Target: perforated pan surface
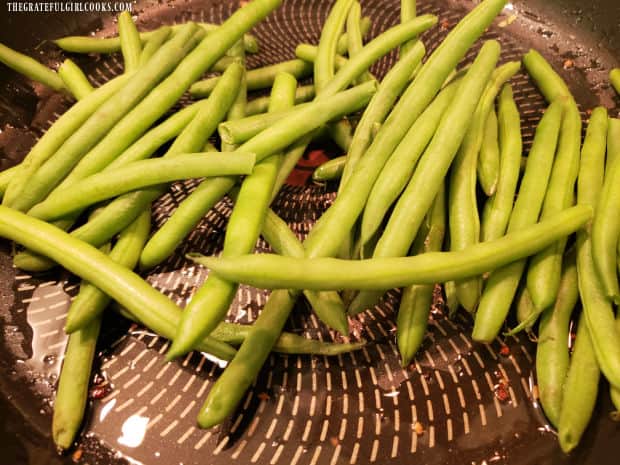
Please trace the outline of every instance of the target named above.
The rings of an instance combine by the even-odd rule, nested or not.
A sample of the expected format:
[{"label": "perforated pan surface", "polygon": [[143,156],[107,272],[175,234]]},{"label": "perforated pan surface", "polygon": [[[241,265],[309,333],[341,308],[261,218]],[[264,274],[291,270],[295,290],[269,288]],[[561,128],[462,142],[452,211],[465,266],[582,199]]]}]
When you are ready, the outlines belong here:
[{"label": "perforated pan surface", "polygon": [[[401,369],[395,342],[395,313],[400,293],[391,290],[377,307],[351,320],[352,338],[370,341],[365,350],[336,357],[271,355],[238,411],[221,427],[201,431],[194,420],[202,402],[222,367],[199,352],[169,364],[163,358],[169,342],[111,313],[105,316],[88,415],[73,459],[54,458],[49,440],[53,395],[66,341],[62,328],[70,300],[77,292],[79,280],[60,269],[33,276],[11,267],[11,244],[0,243],[1,342],[0,389],[10,402],[0,410],[5,416],[5,428],[18,430],[1,448],[16,463],[54,463],[74,460],[91,464],[125,463],[162,464],[349,464],[616,463],[620,447],[620,430],[607,418],[611,407],[603,390],[594,420],[580,448],[569,459],[562,455],[534,397],[534,343],[523,334],[485,345],[470,341],[471,318],[463,313],[450,321],[444,314],[440,292],[436,297],[427,336],[415,360],[407,369]],[[612,108],[618,103],[605,81],[608,69],[620,54],[595,35],[575,35],[572,20],[583,15],[571,9],[557,13],[555,24],[533,2],[511,5],[484,36],[502,41],[502,61],[518,59],[533,45],[546,55],[567,80],[584,112],[601,102]],[[18,162],[49,124],[71,104],[3,68],[0,79],[1,169]],[[253,30],[260,42],[261,52],[248,58],[250,68],[292,58],[298,42],[316,43],[332,2],[324,0],[285,0],[283,6]],[[171,259],[145,276],[154,286],[183,306],[207,275],[206,270],[184,259],[185,252],[219,253],[232,203],[226,198],[209,212]],[[335,196],[335,185],[286,185],[272,207],[302,239]],[[133,9],[141,29],[190,20],[221,22],[239,6],[234,2],[188,1],[140,2]],[[24,32],[23,47],[36,44],[40,58],[54,64],[64,57],[47,43],[38,44],[39,39],[97,30],[98,36],[116,33],[113,18],[101,15],[78,18],[54,17],[39,30]],[[430,52],[474,3],[467,1],[420,0],[418,12],[438,14],[440,24],[422,37]],[[545,103],[525,73],[519,73],[512,81],[522,118],[526,151]],[[269,294],[242,285],[229,313],[229,321],[252,323]],[[300,299],[286,328],[290,331],[328,341],[341,339],[322,325]],[[371,37],[399,21],[399,2],[394,0],[362,0],[363,14],[372,17]],[[75,57],[96,85],[123,71],[119,56],[105,57]],[[160,226],[197,183],[177,183],[154,205],[153,225]],[[381,77],[396,59],[393,53],[375,65],[372,72]],[[24,19],[5,17],[6,31],[13,31]],[[332,146],[316,146],[330,155],[340,155]],[[20,41],[13,34],[5,41],[0,30],[0,42]],[[261,239],[256,250],[271,250]],[[611,5],[610,12],[620,18],[618,7]],[[472,60],[478,44],[464,61]],[[295,180],[304,179],[303,166]]]}]

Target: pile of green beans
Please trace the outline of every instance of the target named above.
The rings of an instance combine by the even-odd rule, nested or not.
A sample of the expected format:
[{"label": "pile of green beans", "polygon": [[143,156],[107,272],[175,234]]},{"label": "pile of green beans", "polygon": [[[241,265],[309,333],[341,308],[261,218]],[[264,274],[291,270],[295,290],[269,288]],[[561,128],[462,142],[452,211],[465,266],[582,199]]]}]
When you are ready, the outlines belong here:
[{"label": "pile of green beans", "polygon": [[[74,53],[121,53],[125,73],[96,89],[75,63],[67,58],[57,71],[0,44],[0,62],[76,102],[46,132],[20,164],[0,173],[0,236],[26,247],[14,256],[14,265],[32,273],[59,265],[84,280],[68,314],[65,330],[69,337],[55,403],[51,436],[60,449],[71,448],[84,417],[90,377],[102,316],[107,307],[171,340],[168,360],[197,349],[229,362],[210,391],[197,417],[204,429],[223,423],[234,411],[271,353],[336,355],[360,349],[366,342],[349,340],[349,318],[375,305],[388,288],[403,289],[396,319],[396,341],[405,371],[414,360],[425,336],[436,287],[442,285],[450,318],[462,307],[473,321],[472,340],[483,343],[524,330],[537,334],[536,375],[541,406],[550,424],[557,428],[560,447],[567,452],[576,447],[592,416],[601,374],[609,383],[612,402],[620,409],[620,321],[613,308],[620,300],[620,122],[601,107],[592,110],[583,144],[581,114],[568,86],[542,55],[532,49],[523,58],[523,66],[549,104],[537,126],[531,150],[523,157],[521,118],[510,81],[521,68],[521,61],[501,62],[501,44],[495,39],[483,43],[472,64],[459,70],[458,65],[503,8],[506,0],[483,0],[451,30],[442,43],[425,59],[424,32],[437,24],[435,15],[417,15],[416,0],[401,0],[401,22],[364,41],[371,24],[358,0],[335,0],[316,44],[299,44],[290,59],[247,70],[246,53],[257,53],[260,43],[247,31],[280,5],[281,0],[252,0],[220,25],[187,22],[140,33],[128,12],[118,16],[118,38],[67,37],[54,40],[61,49]],[[234,201],[221,256],[209,258],[191,250],[186,257],[210,270],[208,278],[183,310],[145,281],[150,269],[163,265],[206,213],[227,194]],[[343,152],[315,170],[313,179],[337,189],[336,198],[302,242],[270,206],[310,142],[329,136]],[[345,344],[311,340],[282,330],[299,299],[305,299],[321,322],[345,338]],[[253,325],[238,325],[224,321],[240,283],[273,290]],[[151,208],[172,181],[205,178],[161,227],[151,232]],[[391,50],[399,50],[398,60],[379,83],[368,69]],[[251,254],[261,234],[274,253]],[[171,112],[186,91],[198,101]],[[620,68],[609,74],[611,84],[620,92]],[[271,89],[270,95],[253,98],[258,89]],[[568,343],[572,329],[577,328],[572,352]],[[198,81],[207,70],[221,74]],[[312,83],[299,86],[297,80],[312,77]],[[158,153],[167,142],[173,142],[161,158]]]}]

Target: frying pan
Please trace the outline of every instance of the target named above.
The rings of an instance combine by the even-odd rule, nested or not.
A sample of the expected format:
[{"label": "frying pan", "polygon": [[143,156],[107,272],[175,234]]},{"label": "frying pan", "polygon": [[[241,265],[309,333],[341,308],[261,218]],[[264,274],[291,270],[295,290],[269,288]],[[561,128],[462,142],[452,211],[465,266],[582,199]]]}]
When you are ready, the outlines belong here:
[{"label": "frying pan", "polygon": [[[61,269],[33,276],[11,267],[11,244],[0,243],[0,462],[14,464],[115,463],[172,464],[224,463],[293,464],[484,464],[612,464],[620,454],[620,428],[610,420],[606,385],[602,385],[595,416],[578,449],[569,457],[562,454],[533,394],[535,344],[522,334],[486,345],[471,343],[469,316],[459,314],[453,321],[444,316],[440,294],[435,298],[428,335],[414,363],[405,370],[400,369],[394,339],[397,291],[390,291],[381,303],[353,322],[353,337],[370,341],[364,351],[332,358],[272,355],[237,412],[221,427],[206,431],[197,429],[194,418],[202,399],[222,368],[197,352],[168,365],[162,361],[168,342],[113,315],[106,315],[100,340],[90,404],[83,431],[73,456],[57,457],[49,440],[53,392],[64,349],[63,318],[79,282]],[[575,0],[515,0],[485,36],[502,39],[502,60],[518,59],[531,46],[541,51],[568,82],[583,112],[602,103],[616,116],[618,101],[607,83],[607,71],[620,60],[620,4],[615,0],[599,0],[582,3]],[[3,67],[0,76],[0,169],[17,163],[52,121],[71,103]],[[7,13],[0,14],[0,41],[54,66],[65,56],[45,40],[71,34],[114,34],[116,27],[112,13]],[[249,66],[254,67],[292,57],[297,42],[316,42],[331,0],[284,0],[283,6],[255,28],[262,52],[249,58]],[[146,276],[149,281],[183,306],[207,273],[182,259],[185,251],[219,252],[231,203],[225,198],[207,215],[173,257]],[[302,238],[335,197],[335,186],[303,183],[314,158],[309,156],[300,166],[294,183],[286,185],[273,207]],[[221,22],[238,6],[237,2],[208,0],[136,1],[133,12],[141,29],[190,19]],[[428,49],[433,49],[474,3],[467,0],[419,0],[419,11],[439,14],[440,25],[423,36]],[[527,150],[545,101],[523,72],[513,79]],[[398,0],[362,0],[363,13],[372,17],[371,37],[399,20]],[[255,319],[268,294],[242,286],[231,308],[230,320],[247,323]],[[290,331],[325,340],[338,340],[299,302],[287,326]],[[119,57],[74,57],[96,85],[123,71]],[[196,183],[176,183],[154,207],[153,222],[159,226]],[[393,54],[380,61],[372,71],[381,77],[396,58]],[[338,150],[326,145],[314,147],[335,156]],[[256,250],[270,250],[261,240]]]}]

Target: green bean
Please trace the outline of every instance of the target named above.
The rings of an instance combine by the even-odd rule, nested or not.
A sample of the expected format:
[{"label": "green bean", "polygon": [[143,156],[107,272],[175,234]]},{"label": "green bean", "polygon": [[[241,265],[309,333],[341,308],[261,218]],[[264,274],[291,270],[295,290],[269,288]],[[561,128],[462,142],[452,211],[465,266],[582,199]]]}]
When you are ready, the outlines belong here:
[{"label": "green bean", "polygon": [[29,210],[29,215],[46,220],[58,219],[79,211],[100,201],[109,199],[134,190],[178,180],[202,177],[252,174],[255,160],[254,154],[246,152],[237,152],[223,157],[220,152],[210,152],[178,155],[174,157],[136,161],[115,169],[106,171],[87,177],[64,189],[55,191],[43,202]]},{"label": "green bean", "polygon": [[571,98],[571,93],[563,79],[555,72],[551,66],[540,53],[531,48],[523,57],[523,63],[526,69],[535,82],[540,91],[548,102],[553,102],[559,97],[563,96]]},{"label": "green bean", "polygon": [[[597,273],[592,254],[592,241],[590,229],[588,226],[577,234],[577,241],[578,253],[577,260],[580,296],[590,335],[593,348],[601,370],[612,386],[620,387],[620,341],[614,327],[615,321],[614,310],[609,299],[605,295],[601,280]],[[580,163],[580,169],[577,182],[578,205],[589,206],[597,211],[605,174],[605,120],[606,110],[601,107],[593,111]]]},{"label": "green bean", "polygon": [[[110,297],[88,282],[82,282],[79,293],[72,302],[69,310],[65,326],[65,332],[70,334],[86,327],[99,317],[110,302]],[[145,209],[141,215],[127,228],[121,232],[116,243],[108,255],[110,259],[131,270],[135,267],[138,261],[140,252],[149,235],[151,220],[150,209]]]},{"label": "green bean", "polygon": [[[289,228],[287,224],[271,210],[268,208],[263,225],[261,234],[274,250],[278,254],[301,258],[306,254],[302,244]],[[348,323],[343,303],[338,294],[332,291],[314,292],[316,291],[303,291],[304,295],[311,305],[318,317],[328,326],[335,329],[344,335],[348,335]]]},{"label": "green bean", "polygon": [[573,206],[550,218],[505,235],[497,240],[475,244],[464,250],[447,252],[430,252],[411,257],[392,257],[361,260],[346,260],[330,258],[310,258],[300,259],[270,254],[258,254],[235,257],[205,257],[198,254],[187,254],[189,258],[207,267],[226,279],[266,289],[276,288],[326,290],[354,289],[367,290],[387,289],[415,284],[430,284],[474,276],[527,257],[561,237],[569,235],[585,225],[592,217],[592,208],[587,206]]},{"label": "green bean", "polygon": [[488,116],[484,129],[483,137],[478,160],[478,168],[484,167],[487,174],[483,175],[478,172],[478,180],[487,196],[492,196],[495,192],[499,177],[500,163],[500,159],[498,118],[494,107],[492,108]]},{"label": "green bean", "polygon": [[55,445],[61,450],[65,450],[71,447],[83,421],[84,413],[87,403],[90,378],[102,318],[96,318],[87,325],[69,337],[57,388],[54,404],[54,410],[52,424],[52,434]]},{"label": "green bean", "polygon": [[[248,90],[255,90],[268,88],[272,86],[276,75],[281,72],[285,72],[291,74],[297,78],[302,79],[311,75],[312,69],[312,65],[304,61],[297,59],[287,61],[247,71],[247,86]],[[213,77],[194,83],[190,88],[190,94],[194,97],[204,97],[210,94],[220,77]]]},{"label": "green bean", "polygon": [[380,84],[376,94],[372,98],[364,112],[355,130],[347,156],[346,162],[341,180],[339,191],[346,185],[361,157],[371,143],[375,136],[372,132],[375,123],[383,123],[390,110],[409,82],[409,77],[415,68],[420,64],[425,52],[424,44],[419,40],[414,48],[405,53],[386,75]]},{"label": "green bean", "polygon": [[[251,252],[257,241],[271,198],[273,186],[278,169],[281,155],[276,154],[266,158],[255,166],[253,172],[244,179],[239,190],[234,207],[227,225],[222,254],[226,256],[235,256]],[[237,284],[226,281],[213,273],[196,292],[185,310],[172,345],[167,354],[168,359],[175,358],[191,350],[194,345],[213,330],[224,318],[238,288]],[[269,110],[276,111],[293,105],[297,82],[294,76],[282,72],[276,77]]]},{"label": "green bean", "polygon": [[[397,342],[401,358],[401,366],[406,367],[413,358],[422,343],[426,330],[433,297],[434,283],[424,285],[414,285],[404,288],[397,316]],[[421,243],[414,246],[413,254],[441,251],[446,227],[446,204],[445,187],[441,187],[426,220],[428,224],[425,230],[421,229],[418,238]]]},{"label": "green bean", "polygon": [[[538,125],[532,147],[529,154],[526,169],[522,179],[519,192],[507,228],[508,233],[515,232],[536,222],[540,213],[553,163],[564,106],[563,100],[557,100],[552,103],[546,111]],[[525,260],[520,260],[493,271],[487,280],[476,315],[472,336],[474,340],[488,342],[494,339],[498,333],[507,315],[525,267]]]},{"label": "green bean", "polygon": [[63,81],[64,85],[77,100],[81,100],[91,93],[94,89],[80,68],[70,59],[66,59],[58,70],[58,74]]},{"label": "green bean", "polygon": [[516,297],[516,312],[517,320],[519,323],[516,327],[504,334],[509,335],[513,335],[525,329],[530,330],[536,320],[540,315],[541,312],[535,307],[532,301],[526,285],[522,286],[520,286]]},{"label": "green bean", "polygon": [[272,203],[276,197],[289,176],[305,152],[308,145],[320,129],[319,129],[299,139],[287,148],[281,160],[280,167],[275,180],[271,199]]},{"label": "green bean", "polygon": [[[302,43],[297,46],[295,50],[295,54],[297,58],[309,63],[314,63],[316,60],[318,49],[318,47],[310,44]],[[348,61],[348,59],[340,55],[336,55],[334,59],[334,65],[336,70],[338,70],[344,66]]]},{"label": "green bean", "polygon": [[620,95],[620,68],[615,68],[610,71],[609,76],[610,82],[612,85],[615,91]]},{"label": "green bean", "polygon": [[341,156],[332,159],[324,163],[315,169],[312,176],[313,180],[318,181],[326,181],[338,179],[342,176],[342,174],[347,159],[346,156]]},{"label": "green bean", "polygon": [[[27,188],[8,206],[21,211],[26,211],[41,200],[64,178],[86,153],[102,139],[105,143],[120,125],[114,125],[125,116],[131,108],[140,108],[141,103],[135,106],[142,98],[142,103],[146,102],[153,93],[144,98],[179,62],[195,44],[194,36],[197,27],[191,24],[161,48],[151,61],[131,76],[126,85],[99,107],[62,145],[30,178]],[[142,120],[129,113],[133,122],[139,124]]]},{"label": "green bean", "polygon": [[442,117],[451,102],[454,98],[458,89],[458,85],[450,85],[442,91],[413,124],[385,164],[373,186],[367,201],[362,218],[360,235],[362,243],[366,243],[379,229],[392,204],[396,201],[410,180],[419,159],[436,132]]},{"label": "green bean", "polygon": [[335,57],[337,54],[337,47],[339,38],[342,31],[349,11],[354,0],[337,0],[332,7],[329,14],[324,23],[322,28],[317,51],[317,57],[314,63],[314,70],[313,75],[317,96],[321,93],[326,85],[333,80],[335,65]]},{"label": "green bean", "polygon": [[614,160],[620,157],[620,119],[610,117],[608,122],[607,145],[607,151],[606,166],[610,167]]},{"label": "green bean", "polygon": [[[348,49],[348,33],[344,32],[338,39],[337,48],[337,53],[340,55],[347,53]],[[361,18],[359,26],[362,38],[366,35],[370,28],[372,23],[370,17],[366,16]],[[335,67],[338,67],[337,62]],[[308,61],[313,61],[312,59]]]},{"label": "green bean", "polygon": [[449,318],[453,318],[458,310],[459,306],[458,298],[456,294],[456,283],[453,281],[446,281],[444,284],[445,306],[448,310],[448,314]]},{"label": "green bean", "polygon": [[[231,120],[242,119],[246,114],[247,93],[248,89],[247,82],[247,75],[245,55],[241,41],[237,41],[237,42],[228,53],[232,57],[238,60],[239,63],[243,68],[235,99],[228,111],[226,119]],[[229,144],[222,140],[221,147],[223,152],[232,152],[238,147],[233,144]]]},{"label": "green bean", "polygon": [[22,168],[21,164],[19,164],[0,171],[0,195],[3,195],[6,191],[8,185],[16,174],[17,175]]},{"label": "green bean", "polygon": [[[615,386],[610,385],[610,396],[613,404],[616,409],[614,415],[616,419],[620,418],[620,389]],[[620,334],[620,317],[617,316],[615,322],[616,320],[616,328],[617,334]]]},{"label": "green bean", "polygon": [[[348,54],[350,59],[360,52],[364,45],[363,44],[361,28],[361,7],[358,1],[355,1],[352,5],[349,11],[346,22]],[[355,81],[357,84],[374,78],[366,71],[359,76]]]},{"label": "green bean", "polygon": [[[57,46],[66,51],[76,53],[94,53],[107,54],[121,51],[121,43],[119,37],[104,38],[87,36],[68,36],[57,39],[53,41]],[[176,24],[171,26],[163,26],[155,30],[146,32],[141,32],[140,36],[143,46],[161,30],[165,28],[170,28],[175,34],[185,24]],[[243,38],[245,50],[249,53],[254,53],[258,52],[258,44],[256,38],[249,34],[244,34]],[[203,23],[197,23],[208,33],[213,32],[219,28],[217,24]]]},{"label": "green bean", "polygon": [[[411,179],[395,206],[375,249],[373,258],[402,256],[406,254],[450,167],[469,127],[469,117],[474,111],[499,57],[500,47],[498,41],[487,41],[467,74],[459,84],[457,92],[444,113],[433,137],[419,161]],[[349,307],[349,314],[356,314],[374,304],[383,294],[379,292],[360,292]],[[383,131],[382,127],[375,141],[379,140],[379,136]]]},{"label": "green bean", "polygon": [[467,15],[451,32],[425,63],[414,81],[401,97],[363,157],[356,166],[353,173],[330,208],[326,211],[314,226],[305,242],[308,257],[329,256],[336,253],[363,209],[373,183],[384,164],[411,125],[435,96],[447,76],[463,57],[471,45],[484,31],[503,7],[505,0],[485,0]]},{"label": "green bean", "polygon": [[62,80],[55,72],[31,57],[13,50],[0,43],[0,62],[5,64],[8,67],[33,80],[41,83],[56,91],[62,91],[67,90]]},{"label": "green bean", "polygon": [[562,393],[562,400],[558,425],[558,437],[560,446],[564,452],[568,453],[576,447],[593,413],[598,392],[600,372],[593,349],[587,320],[583,314],[580,318],[573,350]]},{"label": "green bean", "polygon": [[98,108],[115,94],[129,81],[129,75],[123,75],[113,79],[96,90],[90,95],[75,104],[54,123],[29,152],[20,165],[19,173],[15,174],[7,187],[2,204],[10,206],[20,197],[25,185],[30,179],[36,170],[58,150],[61,146]]},{"label": "green bean", "polygon": [[536,355],[536,372],[539,396],[544,413],[551,423],[557,427],[560,419],[562,400],[562,392],[569,365],[568,343],[570,318],[578,298],[578,282],[574,250],[566,256],[563,267],[562,277],[555,304],[547,309],[542,313],[539,327]]},{"label": "green bean", "polygon": [[497,187],[494,194],[485,202],[481,223],[481,241],[492,240],[502,236],[506,230],[512,209],[520,171],[522,148],[522,141],[519,111],[514,100],[511,84],[506,84],[500,94],[498,110],[499,128],[500,156],[501,161]]},{"label": "green bean", "polygon": [[142,66],[148,62],[148,61],[162,45],[170,36],[172,32],[171,28],[167,26],[163,26],[155,31],[149,39],[144,42],[142,50],[140,56],[139,61],[139,65]]},{"label": "green bean", "polygon": [[118,24],[119,36],[124,63],[125,72],[129,73],[138,69],[140,60],[140,55],[142,51],[142,45],[139,33],[131,17],[131,13],[127,11],[123,11],[118,17]]},{"label": "green bean", "polygon": [[335,144],[345,153],[349,150],[352,138],[352,126],[349,120],[345,117],[340,120],[333,123],[327,126],[327,131]]},{"label": "green bean", "polygon": [[[88,281],[125,307],[145,325],[164,337],[171,338],[180,317],[181,311],[169,298],[152,287],[136,274],[111,260],[108,256],[91,246],[44,222],[4,206],[0,206],[0,236],[19,243],[36,252],[47,256],[84,280]],[[234,354],[234,350],[228,345],[209,338],[200,344],[201,349],[223,359],[230,359]]]},{"label": "green bean", "polygon": [[[249,116],[265,113],[267,111],[269,100],[269,96],[264,97],[259,97],[246,103],[246,114]],[[307,102],[313,99],[315,95],[314,86],[312,85],[307,85],[303,86],[299,86],[296,91],[295,96],[295,105]]]},{"label": "green bean", "polygon": [[[417,14],[417,9],[416,0],[401,0],[400,5],[400,17],[401,23],[405,23],[415,18]],[[403,55],[414,45],[415,41],[411,41],[407,43],[402,45],[400,51],[401,56]]]}]

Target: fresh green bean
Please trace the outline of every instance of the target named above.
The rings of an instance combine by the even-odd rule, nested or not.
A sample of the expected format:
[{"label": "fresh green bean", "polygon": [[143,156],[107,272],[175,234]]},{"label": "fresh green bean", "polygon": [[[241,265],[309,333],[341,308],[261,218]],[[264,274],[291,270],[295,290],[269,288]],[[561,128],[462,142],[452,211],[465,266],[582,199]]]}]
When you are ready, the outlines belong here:
[{"label": "fresh green bean", "polygon": [[[348,33],[344,32],[338,39],[337,48],[337,53],[340,55],[347,53],[348,49]],[[361,18],[360,23],[360,29],[362,38],[366,35],[370,28],[372,23],[370,17],[366,16]],[[338,67],[337,62],[335,67]],[[312,59],[308,61],[313,61]]]},{"label": "fresh green bean", "polygon": [[610,71],[609,76],[610,82],[612,85],[615,91],[620,95],[620,68],[615,68]]},{"label": "fresh green bean", "polygon": [[8,67],[33,80],[41,83],[56,91],[62,91],[67,90],[62,80],[55,72],[31,57],[13,50],[0,43],[0,62],[5,64]]},{"label": "fresh green bean", "polygon": [[3,195],[6,191],[7,187],[15,175],[23,168],[19,164],[6,169],[0,172],[0,195]]},{"label": "fresh green bean", "polygon": [[507,332],[506,335],[512,335],[526,329],[531,329],[536,320],[540,315],[541,311],[537,310],[532,301],[526,285],[520,286],[516,298],[516,312],[517,320],[519,323],[516,327]]},{"label": "fresh green bean", "polygon": [[500,269],[507,264],[527,257],[561,237],[567,236],[585,225],[592,217],[592,208],[587,206],[575,206],[567,209],[548,219],[508,234],[497,240],[475,244],[461,251],[447,252],[431,252],[411,257],[374,258],[365,260],[347,260],[328,258],[310,258],[300,259],[270,254],[258,254],[235,257],[205,257],[198,254],[187,254],[189,258],[207,267],[226,279],[266,289],[303,289],[326,290],[352,289],[369,290],[387,289],[415,284],[429,284],[464,278],[481,274],[493,269]]},{"label": "fresh green bean", "polygon": [[[26,211],[43,199],[101,139],[105,142],[115,130],[110,131],[120,119],[124,117],[132,107],[139,108],[141,104],[136,105],[142,98],[142,103],[148,101],[150,95],[144,98],[183,58],[195,44],[196,25],[188,24],[187,28],[180,32],[170,41],[161,48],[151,61],[131,76],[126,85],[99,107],[62,145],[32,176],[28,182],[28,187],[8,206],[21,211]],[[134,123],[142,120],[132,116]]]},{"label": "fresh green bean", "polygon": [[574,250],[565,257],[561,281],[555,304],[547,309],[542,313],[539,327],[536,355],[536,372],[539,396],[543,410],[546,416],[553,425],[557,427],[560,419],[562,400],[562,392],[569,365],[568,343],[570,318],[578,298],[578,282]]},{"label": "fresh green bean", "polygon": [[[422,343],[427,327],[429,314],[433,298],[434,283],[423,285],[414,285],[404,288],[397,316],[397,342],[401,358],[401,366],[406,367],[411,361]],[[426,220],[428,224],[426,228],[421,229],[418,238],[422,240],[413,250],[414,254],[441,251],[446,228],[446,202],[445,187],[441,187]]]},{"label": "fresh green bean", "polygon": [[[620,418],[620,388],[615,387],[617,386],[610,385],[610,396],[613,404],[616,409],[614,413],[616,419]],[[617,334],[620,334],[620,317],[616,316],[616,328]]]},{"label": "fresh green bean", "polygon": [[[499,58],[500,46],[497,41],[486,41],[469,71],[459,84],[457,92],[442,116],[434,136],[419,161],[411,179],[395,206],[375,249],[373,257],[394,257],[406,255],[422,222],[432,203],[451,165],[469,127],[469,117],[474,111]],[[379,292],[360,292],[349,306],[349,314],[357,314],[372,305],[383,295]],[[381,129],[375,141],[379,140]]]},{"label": "fresh green bean", "polygon": [[152,57],[155,53],[170,36],[172,32],[171,28],[167,26],[164,26],[154,31],[152,36],[144,42],[142,50],[140,56],[139,61],[139,65],[142,66],[148,62]]},{"label": "fresh green bean", "polygon": [[29,210],[29,215],[42,219],[49,220],[62,218],[96,203],[134,190],[178,180],[202,177],[252,174],[256,155],[246,152],[238,152],[224,156],[219,152],[178,155],[171,157],[144,160],[133,162],[116,169],[106,171],[87,177],[67,188],[55,191],[43,202]]},{"label": "fresh green bean", "polygon": [[52,425],[52,434],[55,445],[61,450],[70,449],[82,423],[87,402],[90,377],[102,318],[97,317],[81,329],[69,336],[55,398]]},{"label": "fresh green bean", "polygon": [[424,44],[419,40],[414,48],[405,53],[386,75],[380,84],[376,94],[372,98],[364,112],[355,130],[348,153],[346,162],[341,180],[339,191],[346,185],[360,159],[374,138],[373,129],[375,123],[383,123],[390,110],[409,82],[409,77],[415,68],[420,64],[425,52]]},{"label": "fresh green bean", "polygon": [[68,91],[74,96],[76,100],[81,100],[91,93],[94,89],[80,68],[70,59],[66,59],[58,69],[58,73]]},{"label": "fresh green bean", "polygon": [[[318,49],[318,47],[310,44],[302,43],[297,46],[295,50],[295,54],[297,58],[309,63],[314,63],[316,60]],[[338,70],[344,66],[348,61],[348,59],[340,55],[336,55],[334,59],[334,65],[336,70]]]},{"label": "fresh green bean", "polygon": [[606,167],[609,166],[610,167],[615,159],[620,158],[620,119],[610,117],[608,122],[607,145],[607,150]]},{"label": "fresh green bean", "polygon": [[482,175],[478,172],[478,180],[487,196],[492,196],[495,192],[499,178],[500,161],[498,117],[494,107],[492,108],[485,124],[481,146],[478,161],[478,168],[485,167],[486,175]]},{"label": "fresh green bean", "polygon": [[349,150],[352,138],[352,126],[349,120],[345,117],[340,120],[333,123],[327,126],[327,131],[335,144],[345,153]]},{"label": "fresh green bean", "polygon": [[308,145],[320,130],[320,129],[302,137],[287,148],[282,158],[279,170],[276,177],[272,194],[272,202],[276,197],[289,176],[305,152]]},{"label": "fresh green bean", "polygon": [[55,153],[68,138],[81,127],[81,126],[98,108],[115,94],[129,81],[129,75],[123,75],[113,79],[96,90],[90,95],[75,104],[55,122],[39,140],[26,156],[20,165],[19,172],[14,175],[6,189],[2,204],[11,206],[21,194],[24,188],[36,170]]},{"label": "fresh green bean", "polygon": [[[532,147],[529,154],[526,169],[522,179],[519,192],[507,228],[508,233],[515,232],[536,222],[540,213],[553,163],[564,106],[563,100],[557,100],[552,103],[546,111],[538,125]],[[476,315],[472,336],[474,340],[488,342],[494,339],[499,332],[509,310],[525,267],[525,260],[520,260],[493,271],[487,280]]]},{"label": "fresh green bean", "polygon": [[523,57],[523,63],[526,69],[547,101],[552,102],[562,96],[571,98],[571,93],[563,79],[556,73],[548,62],[540,53],[531,48]]},{"label": "fresh green bean", "polygon": [[[247,71],[247,86],[248,90],[255,90],[268,88],[272,87],[276,75],[281,72],[285,72],[291,74],[298,79],[302,79],[311,75],[312,71],[312,65],[302,60],[295,59]],[[221,77],[213,77],[194,83],[190,88],[189,92],[194,97],[204,97],[209,95],[220,78]]]},{"label": "fresh green bean", "polygon": [[560,446],[564,452],[568,453],[576,447],[593,413],[598,392],[600,372],[593,349],[587,319],[582,313],[577,330],[576,339],[562,393],[562,400],[558,425],[558,437]]},{"label": "fresh green bean", "polygon": [[[417,14],[417,9],[416,0],[401,0],[400,5],[400,19],[401,23],[405,23],[415,18]],[[405,54],[414,44],[414,40],[402,45],[400,51],[401,56]]]},{"label": "fresh green bean", "polygon": [[[68,36],[57,39],[53,41],[56,45],[67,52],[80,53],[94,53],[107,54],[121,51],[121,43],[119,37],[104,38],[87,36]],[[185,24],[176,24],[171,26],[163,26],[155,30],[146,32],[141,32],[140,36],[143,46],[158,33],[161,29],[170,28],[175,34]],[[245,50],[249,53],[254,53],[258,52],[258,43],[255,37],[249,34],[244,34],[243,38]],[[219,25],[208,23],[197,23],[206,33],[211,33],[218,29]]]},{"label": "fresh green bean", "polygon": [[520,171],[522,148],[522,141],[519,111],[514,100],[511,84],[506,84],[500,94],[498,107],[500,155],[501,162],[497,186],[494,194],[485,202],[481,223],[481,241],[492,240],[502,236],[506,230],[512,209]]},{"label": "fresh green bean", "polygon": [[317,51],[317,57],[314,63],[313,70],[314,83],[317,95],[321,94],[325,86],[333,80],[335,68],[335,59],[339,37],[343,30],[348,13],[354,0],[336,0],[336,1],[324,23],[322,28]]},{"label": "fresh green bean", "polygon": [[[136,274],[111,260],[108,256],[91,246],[44,222],[7,207],[0,206],[0,236],[19,243],[36,252],[47,256],[71,272],[94,285],[125,307],[145,325],[165,337],[171,339],[182,311],[167,297],[155,289]],[[200,344],[201,349],[223,359],[230,359],[234,354],[234,350],[228,345],[209,338]]]},{"label": "fresh green bean", "polygon": [[454,98],[458,89],[458,85],[450,85],[441,91],[435,99],[413,124],[385,164],[373,186],[368,198],[362,218],[360,234],[362,243],[366,243],[379,229],[387,212],[400,195],[409,182],[420,157],[433,137],[446,110]]},{"label": "fresh green bean", "polygon": [[341,156],[332,159],[324,163],[315,169],[312,176],[313,180],[318,181],[326,181],[338,179],[342,176],[342,173],[347,160],[346,156]]},{"label": "fresh green bean", "polygon": [[124,64],[125,72],[130,73],[138,69],[140,60],[140,55],[142,51],[142,45],[140,36],[131,16],[131,13],[127,11],[123,11],[118,17],[118,24],[119,36]]},{"label": "fresh green bean", "polygon": [[[79,293],[72,302],[68,312],[65,328],[65,332],[70,334],[76,331],[86,328],[91,322],[99,317],[110,302],[111,298],[89,282],[82,282]],[[127,228],[121,232],[116,243],[108,255],[110,259],[131,270],[135,267],[138,261],[140,252],[148,237],[151,225],[151,218],[150,209],[145,209],[143,213]]]},{"label": "fresh green bean", "polygon": [[[361,7],[358,1],[355,1],[352,5],[349,11],[346,22],[346,27],[348,39],[347,46],[348,44],[348,55],[350,59],[360,52],[364,45],[363,44],[361,28]],[[374,79],[367,70],[354,81],[358,84],[368,80]]]},{"label": "fresh green bean", "polygon": [[456,283],[453,281],[448,281],[444,283],[445,305],[448,310],[448,314],[450,318],[454,317],[459,307],[458,298],[456,294]]},{"label": "fresh green bean", "polygon": [[[246,114],[249,116],[265,113],[267,110],[269,102],[269,97],[259,97],[246,103]],[[304,86],[299,86],[296,91],[295,96],[295,105],[307,102],[311,100],[315,97],[314,85],[306,85]]]},{"label": "fresh green bean", "polygon": [[363,157],[356,166],[351,176],[332,205],[322,216],[314,226],[304,244],[309,257],[328,256],[336,254],[345,238],[349,236],[352,227],[364,207],[371,187],[382,167],[409,128],[436,95],[445,79],[463,57],[471,45],[484,31],[503,7],[505,0],[485,0],[467,15],[448,35],[442,43],[427,60],[414,81],[401,97]]},{"label": "fresh green bean", "polygon": [[[242,119],[246,114],[247,93],[248,89],[247,82],[247,75],[245,55],[241,41],[237,41],[237,42],[228,53],[232,57],[238,60],[238,62],[243,68],[235,99],[228,111],[226,119],[231,120]],[[233,144],[229,144],[222,140],[221,147],[223,152],[232,152],[238,147]]]}]

